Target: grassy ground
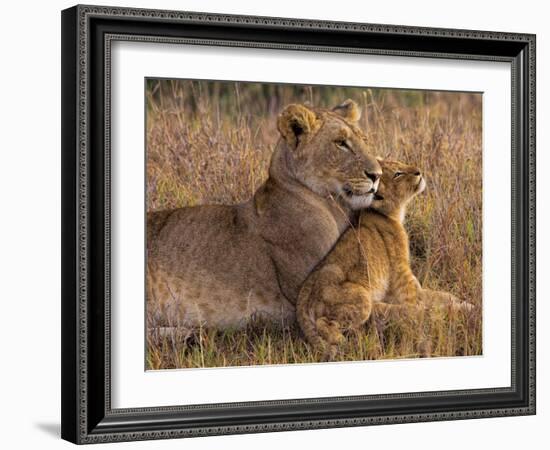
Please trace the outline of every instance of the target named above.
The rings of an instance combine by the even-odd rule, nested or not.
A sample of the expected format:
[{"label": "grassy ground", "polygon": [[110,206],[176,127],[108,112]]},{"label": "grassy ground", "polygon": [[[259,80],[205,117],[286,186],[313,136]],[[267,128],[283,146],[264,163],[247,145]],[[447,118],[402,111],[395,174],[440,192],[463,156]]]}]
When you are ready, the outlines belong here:
[{"label": "grassy ground", "polygon": [[[349,337],[339,357],[343,360],[354,360],[432,356],[479,355],[482,351],[481,295],[482,291],[482,164],[481,95],[472,94],[376,89],[289,86],[252,83],[221,83],[149,80],[147,88],[147,207],[148,211],[201,204],[230,204],[248,200],[266,178],[270,155],[278,136],[275,124],[276,115],[288,103],[305,102],[330,108],[348,98],[353,99],[364,108],[360,124],[367,133],[372,154],[402,160],[419,166],[427,178],[427,190],[410,206],[406,224],[410,235],[413,270],[424,287],[449,291],[475,305],[474,310],[466,314],[449,311],[432,312],[395,323],[370,322],[363,332]],[[315,362],[319,358],[304,341],[297,327],[283,328],[259,323],[250,324],[246,329],[220,331],[203,329],[168,334],[159,329],[148,313],[147,364],[148,369]],[[155,305],[148,305],[149,313]]]}]

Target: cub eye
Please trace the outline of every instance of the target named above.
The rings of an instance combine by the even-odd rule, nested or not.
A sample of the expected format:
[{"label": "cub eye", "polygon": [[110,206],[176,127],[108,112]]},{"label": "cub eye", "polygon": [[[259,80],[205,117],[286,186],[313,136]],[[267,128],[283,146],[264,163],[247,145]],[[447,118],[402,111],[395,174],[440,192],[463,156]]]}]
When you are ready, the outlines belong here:
[{"label": "cub eye", "polygon": [[335,141],[335,145],[342,150],[347,151],[351,150],[350,149],[349,145],[347,144],[346,140],[340,139]]},{"label": "cub eye", "polygon": [[394,177],[394,179],[398,178],[403,175],[404,175],[404,172],[395,172],[393,179]]}]

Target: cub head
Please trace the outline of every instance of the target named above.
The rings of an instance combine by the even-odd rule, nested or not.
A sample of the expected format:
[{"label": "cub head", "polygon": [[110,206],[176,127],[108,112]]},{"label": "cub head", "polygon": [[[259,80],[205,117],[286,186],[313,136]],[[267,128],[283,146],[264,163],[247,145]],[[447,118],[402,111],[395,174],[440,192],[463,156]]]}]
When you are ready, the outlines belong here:
[{"label": "cub head", "polygon": [[312,108],[299,104],[291,104],[279,115],[277,123],[278,129],[288,149],[291,171],[294,178],[314,192],[323,197],[334,197],[342,200],[353,209],[365,208],[369,206],[378,187],[381,171],[380,166],[376,159],[368,153],[365,136],[356,124],[361,114],[359,107],[351,99],[331,110]]},{"label": "cub head", "polygon": [[382,170],[382,175],[378,190],[371,205],[371,209],[389,217],[395,218],[401,222],[404,220],[407,205],[412,198],[423,191],[426,186],[425,180],[419,168],[397,161],[383,160],[379,160]]}]

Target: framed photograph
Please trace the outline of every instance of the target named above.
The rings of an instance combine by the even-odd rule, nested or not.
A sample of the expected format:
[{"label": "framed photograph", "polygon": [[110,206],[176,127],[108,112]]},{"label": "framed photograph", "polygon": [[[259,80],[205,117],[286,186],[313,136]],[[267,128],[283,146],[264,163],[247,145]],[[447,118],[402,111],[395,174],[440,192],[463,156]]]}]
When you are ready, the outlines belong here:
[{"label": "framed photograph", "polygon": [[62,438],[78,444],[535,414],[535,35],[89,6],[76,6],[62,12]]}]

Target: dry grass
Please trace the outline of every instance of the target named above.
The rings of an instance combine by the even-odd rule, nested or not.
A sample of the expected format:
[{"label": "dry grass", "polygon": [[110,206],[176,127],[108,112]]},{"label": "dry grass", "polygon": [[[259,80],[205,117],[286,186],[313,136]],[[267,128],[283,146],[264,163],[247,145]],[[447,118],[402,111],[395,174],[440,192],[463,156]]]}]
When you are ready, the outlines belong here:
[{"label": "dry grass", "polygon": [[[474,94],[376,89],[289,86],[252,83],[221,83],[149,80],[147,91],[147,205],[148,211],[201,204],[230,204],[248,200],[266,178],[270,154],[279,136],[274,124],[277,113],[288,103],[305,102],[330,108],[347,98],[353,98],[363,107],[362,128],[367,131],[372,154],[399,159],[419,166],[427,176],[427,191],[412,204],[405,225],[410,232],[413,270],[424,287],[450,291],[477,307],[467,315],[444,311],[410,318],[399,323],[369,323],[363,333],[349,337],[339,357],[343,360],[356,360],[434,356],[479,355],[482,351],[481,297],[482,293],[482,164],[481,95]],[[243,330],[220,331],[200,329],[175,337],[153,331],[147,335],[147,368],[152,369],[316,362],[320,355],[313,354],[296,327],[284,328],[254,322]],[[156,327],[150,314],[148,327]]]}]

